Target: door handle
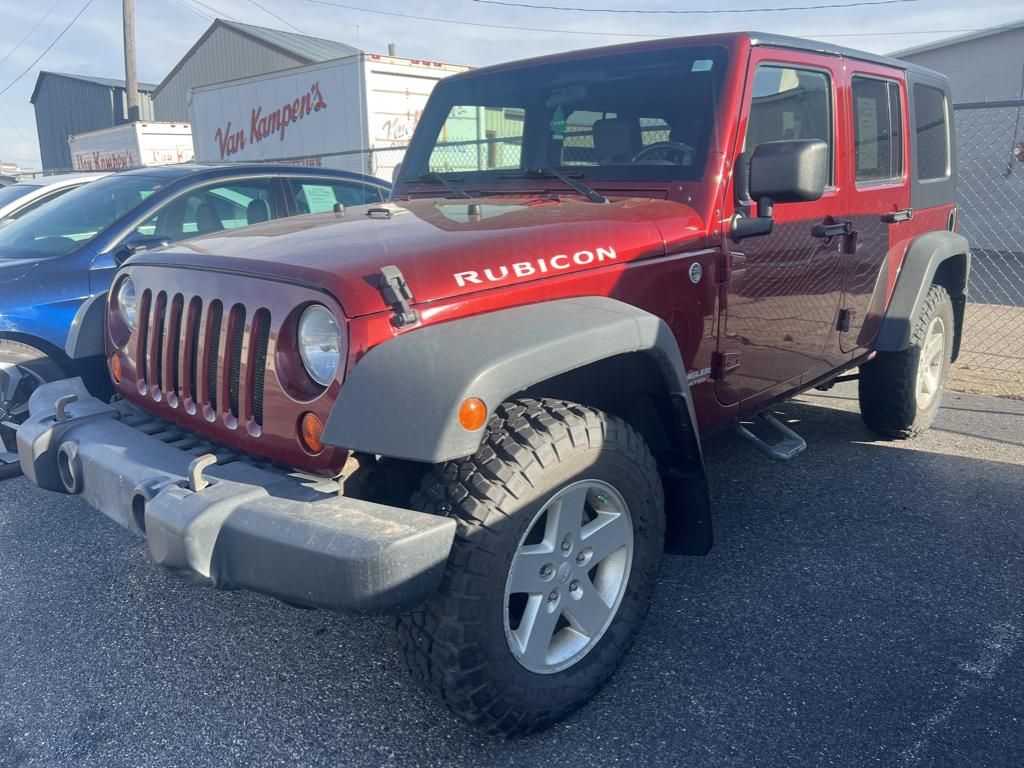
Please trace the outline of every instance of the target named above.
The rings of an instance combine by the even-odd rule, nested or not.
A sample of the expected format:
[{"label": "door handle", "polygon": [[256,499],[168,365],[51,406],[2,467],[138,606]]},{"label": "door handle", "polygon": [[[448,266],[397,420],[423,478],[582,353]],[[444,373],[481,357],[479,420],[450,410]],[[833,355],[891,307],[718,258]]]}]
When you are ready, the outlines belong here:
[{"label": "door handle", "polygon": [[913,208],[907,208],[905,209],[888,212],[881,214],[880,218],[882,222],[889,224],[905,221],[910,221],[913,217]]},{"label": "door handle", "polygon": [[849,221],[837,221],[829,223],[821,223],[813,226],[811,230],[812,236],[818,238],[831,238],[848,235],[853,232],[853,222]]}]

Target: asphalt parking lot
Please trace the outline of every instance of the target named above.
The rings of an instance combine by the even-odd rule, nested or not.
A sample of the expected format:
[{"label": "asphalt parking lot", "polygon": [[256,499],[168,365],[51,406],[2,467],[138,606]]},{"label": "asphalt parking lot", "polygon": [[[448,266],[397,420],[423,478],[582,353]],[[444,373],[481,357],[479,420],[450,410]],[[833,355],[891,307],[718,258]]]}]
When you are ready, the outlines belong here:
[{"label": "asphalt parking lot", "polygon": [[729,433],[707,446],[717,509],[717,543],[710,557],[666,559],[652,612],[622,670],[588,708],[543,734],[512,742],[484,737],[439,709],[408,680],[392,647],[389,621],[297,610],[253,594],[216,592],[190,585],[152,565],[142,542],[74,498],[42,493],[21,479],[0,485],[0,766],[231,766],[235,765],[556,766],[1018,766],[1024,764],[1024,402],[949,394],[935,430],[910,445],[875,442],[856,414],[855,389],[847,385],[778,408],[808,440],[809,450],[788,466],[775,464]]}]

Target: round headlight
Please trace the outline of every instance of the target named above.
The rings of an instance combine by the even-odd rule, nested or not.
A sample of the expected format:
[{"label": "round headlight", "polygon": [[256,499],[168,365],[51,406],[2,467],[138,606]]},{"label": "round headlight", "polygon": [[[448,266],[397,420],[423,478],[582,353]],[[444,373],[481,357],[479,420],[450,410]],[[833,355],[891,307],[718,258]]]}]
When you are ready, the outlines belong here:
[{"label": "round headlight", "polygon": [[135,331],[138,303],[133,280],[129,277],[122,281],[118,289],[116,299],[118,309],[125,323],[131,331]]},{"label": "round headlight", "polygon": [[340,327],[332,314],[325,306],[313,304],[305,310],[300,319],[298,329],[298,343],[301,359],[311,378],[317,383],[326,387],[333,379],[341,361],[341,349],[342,341]]}]

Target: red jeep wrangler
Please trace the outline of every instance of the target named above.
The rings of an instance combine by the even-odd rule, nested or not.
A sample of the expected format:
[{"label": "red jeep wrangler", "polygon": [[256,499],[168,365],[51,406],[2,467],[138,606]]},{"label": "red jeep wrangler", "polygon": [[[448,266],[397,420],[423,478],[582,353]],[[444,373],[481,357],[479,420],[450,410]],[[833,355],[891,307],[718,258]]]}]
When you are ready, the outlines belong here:
[{"label": "red jeep wrangler", "polygon": [[[24,473],[42,488],[76,494],[146,539],[155,561],[221,588],[248,588],[308,607],[396,613],[400,650],[414,676],[455,713],[491,731],[519,735],[545,726],[579,708],[612,675],[646,612],[662,552],[706,553],[713,537],[701,440],[803,390],[856,376],[867,426],[889,438],[913,437],[930,425],[960,340],[969,266],[968,243],[956,231],[954,159],[948,83],[942,76],[898,61],[798,39],[744,33],[650,42],[546,57],[456,75],[439,83],[415,132],[391,203],[272,222],[198,239],[129,259],[111,286],[103,323],[81,323],[69,344],[72,357],[104,348],[118,395],[111,405],[89,397],[77,379],[40,386],[17,438]],[[777,459],[792,457],[804,443],[785,429],[776,443],[748,436]]]}]

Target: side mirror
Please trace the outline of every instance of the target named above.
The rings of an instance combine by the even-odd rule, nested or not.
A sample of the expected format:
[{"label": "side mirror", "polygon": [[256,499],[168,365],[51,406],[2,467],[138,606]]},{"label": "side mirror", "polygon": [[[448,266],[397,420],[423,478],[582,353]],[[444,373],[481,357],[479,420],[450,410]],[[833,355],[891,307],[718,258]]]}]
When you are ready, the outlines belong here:
[{"label": "side mirror", "polygon": [[[776,203],[810,202],[820,199],[827,185],[829,156],[828,144],[818,139],[767,142],[757,145],[749,157],[749,179],[736,187],[744,187],[751,198],[757,201],[758,217],[737,217],[733,220],[731,238],[735,241],[770,233],[774,227],[773,208]],[[746,172],[747,168],[738,163],[736,169]]]},{"label": "side mirror", "polygon": [[116,252],[114,258],[118,265],[122,264],[126,260],[133,255],[139,252],[168,246],[171,242],[171,237],[164,235],[145,235],[136,232],[130,235],[122,242],[121,246]]},{"label": "side mirror", "polygon": [[394,166],[392,173],[392,184],[397,184],[401,171],[402,167],[402,162],[400,161]]}]

